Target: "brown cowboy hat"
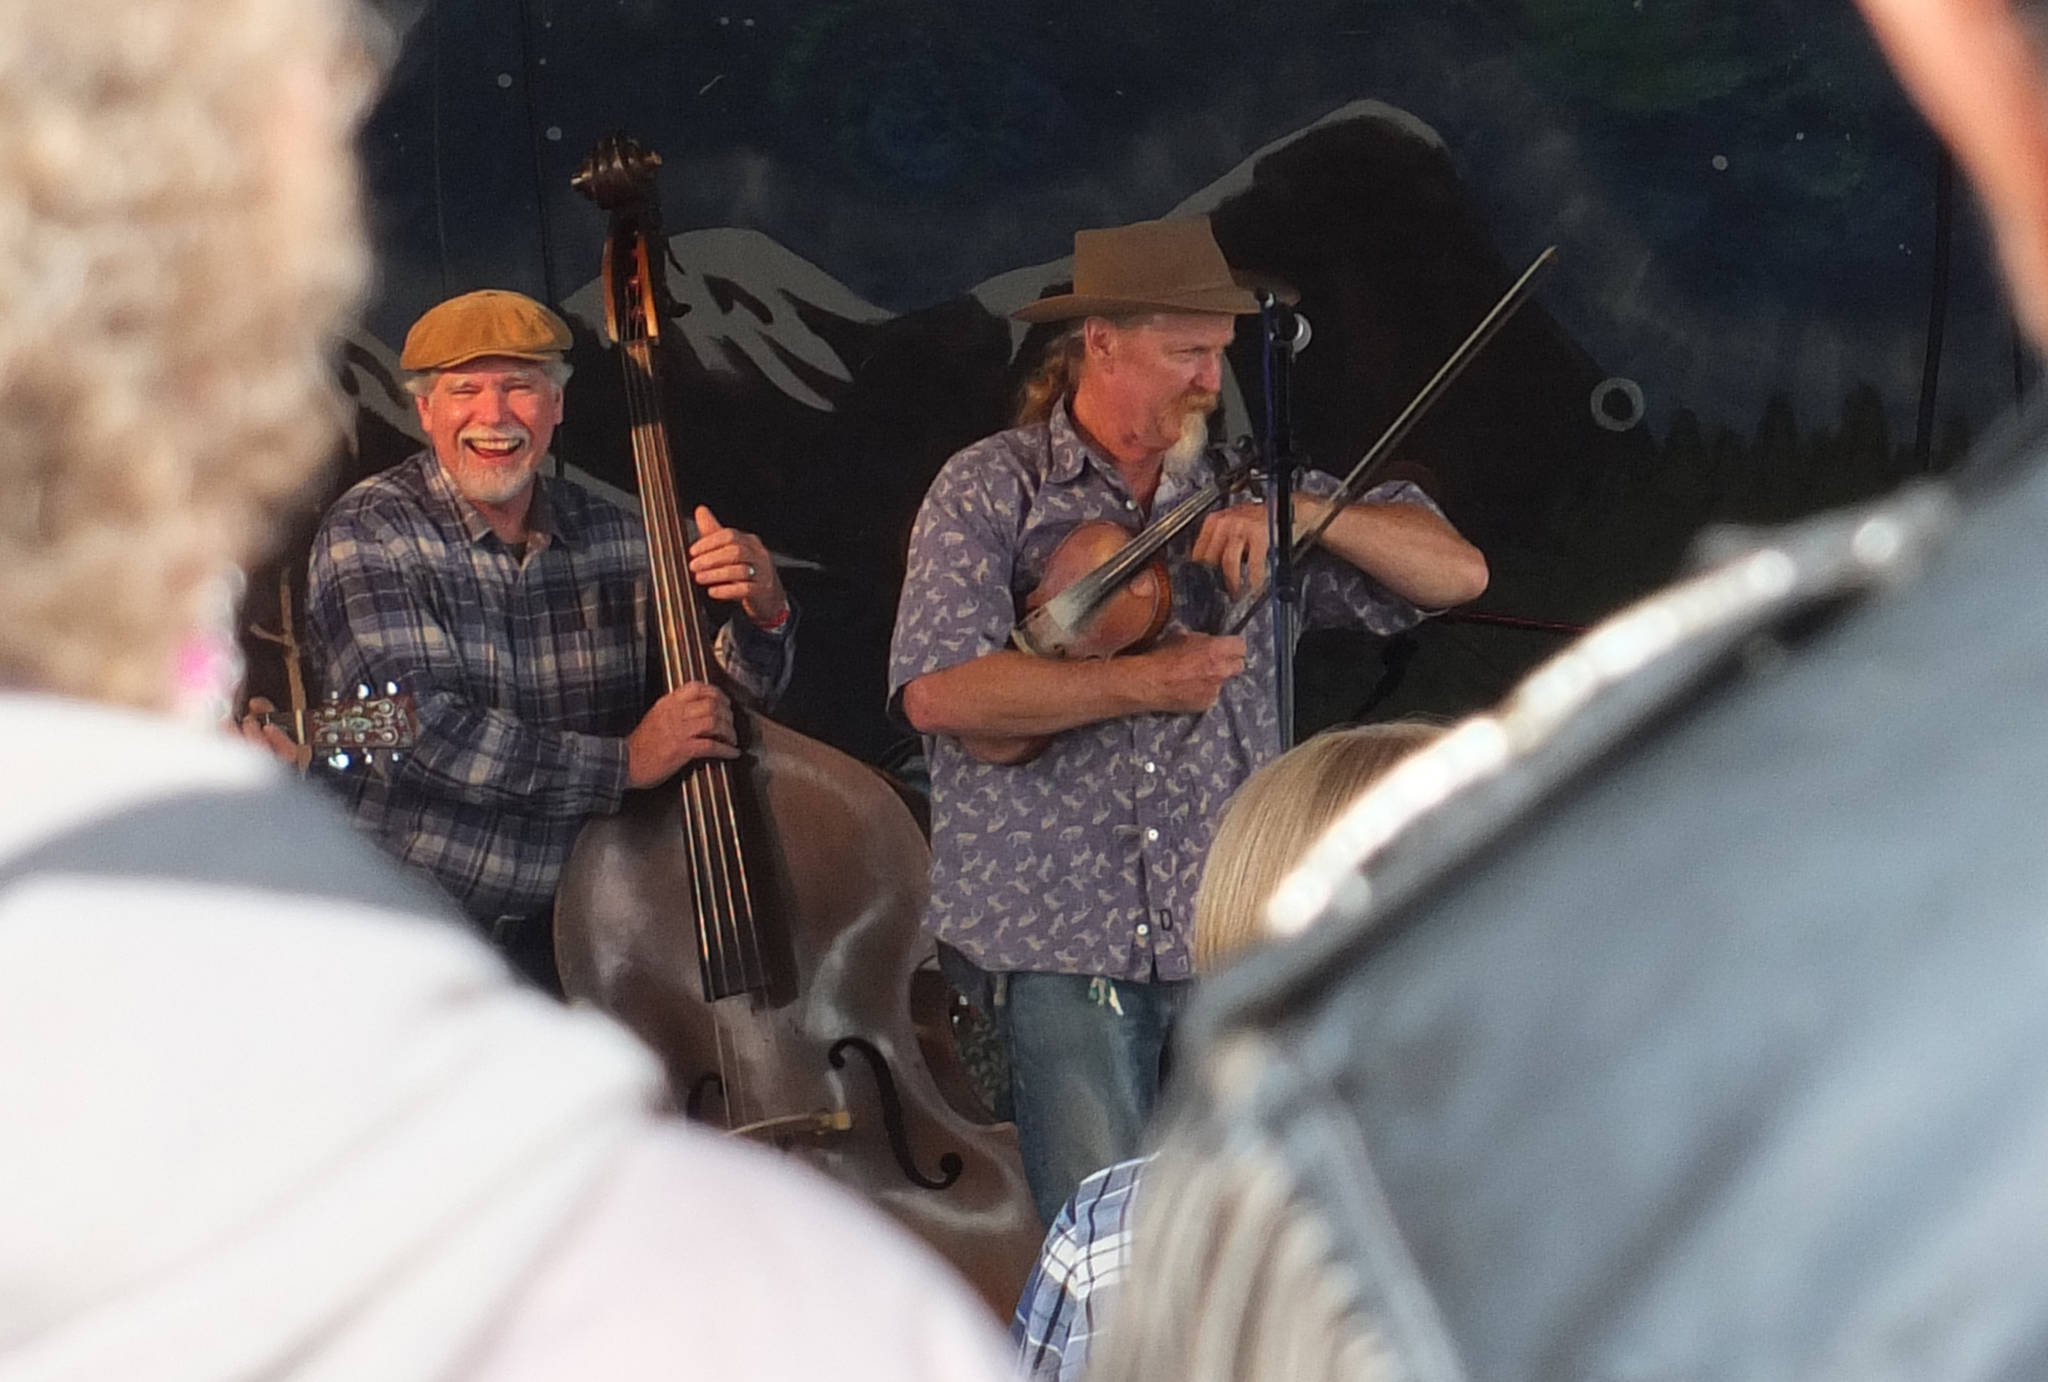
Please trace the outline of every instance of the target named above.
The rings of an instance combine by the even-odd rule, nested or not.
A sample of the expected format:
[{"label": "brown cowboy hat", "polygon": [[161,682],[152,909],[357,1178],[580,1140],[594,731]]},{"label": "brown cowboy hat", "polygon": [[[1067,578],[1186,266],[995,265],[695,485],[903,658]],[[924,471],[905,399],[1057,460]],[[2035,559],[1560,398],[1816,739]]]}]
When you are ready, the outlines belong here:
[{"label": "brown cowboy hat", "polygon": [[1235,273],[1224,259],[1206,216],[1143,221],[1121,227],[1083,230],[1075,233],[1073,291],[1038,299],[1010,313],[1014,319],[1035,323],[1161,311],[1242,315],[1260,310],[1252,287],[1270,287],[1286,302],[1297,296],[1283,285]]}]

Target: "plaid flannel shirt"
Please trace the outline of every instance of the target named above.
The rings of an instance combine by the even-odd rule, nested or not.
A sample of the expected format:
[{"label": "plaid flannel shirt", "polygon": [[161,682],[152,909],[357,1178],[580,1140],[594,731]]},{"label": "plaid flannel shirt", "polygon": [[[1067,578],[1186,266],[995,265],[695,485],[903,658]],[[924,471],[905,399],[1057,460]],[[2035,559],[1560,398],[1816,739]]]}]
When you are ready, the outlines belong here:
[{"label": "plaid flannel shirt", "polygon": [[1127,1270],[1134,1227],[1135,1196],[1150,1156],[1120,1162],[1085,1178],[1054,1221],[1020,1299],[1011,1329],[1020,1368],[1034,1382],[1078,1382],[1085,1372],[1091,1340],[1107,1324],[1113,1290]]},{"label": "plaid flannel shirt", "polygon": [[[454,489],[429,450],[350,489],[325,517],[312,548],[307,599],[311,657],[332,690],[394,683],[417,699],[419,744],[395,766],[356,772],[338,781],[357,822],[402,860],[428,872],[479,922],[545,910],[582,822],[618,807],[627,782],[626,738],[650,702],[647,662],[649,606],[645,535],[638,518],[565,479],[540,478],[527,550],[515,553]],[[736,616],[719,631],[715,654],[737,690],[769,704],[789,682],[792,620],[771,634]]]}]

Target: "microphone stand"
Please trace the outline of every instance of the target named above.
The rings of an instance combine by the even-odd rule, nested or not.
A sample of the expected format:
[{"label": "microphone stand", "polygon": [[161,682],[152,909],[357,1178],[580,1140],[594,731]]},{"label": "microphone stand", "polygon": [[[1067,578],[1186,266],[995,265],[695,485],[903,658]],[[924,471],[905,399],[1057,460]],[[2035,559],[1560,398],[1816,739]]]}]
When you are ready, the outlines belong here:
[{"label": "microphone stand", "polygon": [[1261,450],[1265,465],[1265,497],[1269,534],[1267,574],[1269,588],[1274,592],[1273,645],[1276,720],[1282,752],[1293,746],[1295,735],[1294,644],[1299,617],[1298,596],[1293,575],[1296,558],[1294,553],[1293,490],[1300,459],[1295,455],[1292,422],[1292,371],[1296,350],[1305,343],[1305,322],[1268,290],[1258,290],[1264,402]]}]

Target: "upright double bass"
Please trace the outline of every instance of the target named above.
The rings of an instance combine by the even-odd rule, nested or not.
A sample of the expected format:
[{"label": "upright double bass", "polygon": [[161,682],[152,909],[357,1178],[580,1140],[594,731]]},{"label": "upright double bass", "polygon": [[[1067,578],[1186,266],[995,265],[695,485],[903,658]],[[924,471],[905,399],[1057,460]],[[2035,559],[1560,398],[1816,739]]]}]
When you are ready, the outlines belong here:
[{"label": "upright double bass", "polygon": [[[913,974],[931,948],[920,927],[929,876],[929,849],[909,809],[878,772],[760,715],[741,713],[741,758],[698,761],[665,786],[630,794],[622,812],[588,824],[564,873],[556,910],[557,959],[567,994],[597,1002],[639,1033],[663,1057],[677,1103],[695,1117],[794,1154],[884,1209],[946,1256],[1006,1318],[1042,1238],[1010,1130],[969,1122],[944,1101],[921,1054],[910,1006]],[[607,323],[624,369],[634,456],[647,533],[662,668],[669,686],[715,679],[711,624],[687,568],[687,542],[661,404],[659,343],[670,312],[652,170],[660,160],[621,135],[602,141],[574,182],[611,215],[603,268]]]}]

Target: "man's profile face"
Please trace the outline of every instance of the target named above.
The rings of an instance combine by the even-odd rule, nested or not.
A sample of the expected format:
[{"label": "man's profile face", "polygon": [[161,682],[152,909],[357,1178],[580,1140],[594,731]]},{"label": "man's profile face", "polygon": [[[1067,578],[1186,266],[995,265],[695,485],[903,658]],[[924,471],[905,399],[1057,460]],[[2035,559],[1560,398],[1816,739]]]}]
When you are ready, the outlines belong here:
[{"label": "man's profile face", "polygon": [[1119,413],[1144,419],[1146,445],[1163,450],[1176,446],[1219,405],[1224,352],[1234,335],[1235,319],[1225,314],[1163,314],[1111,331],[1099,373],[1101,385],[1115,398]]},{"label": "man's profile face", "polygon": [[536,362],[503,357],[483,357],[437,373],[428,392],[416,400],[420,420],[439,462],[458,492],[473,503],[498,506],[518,498],[531,484],[563,414],[563,392]]}]

